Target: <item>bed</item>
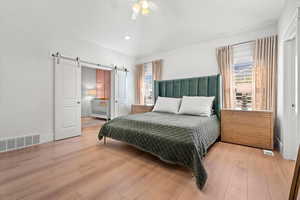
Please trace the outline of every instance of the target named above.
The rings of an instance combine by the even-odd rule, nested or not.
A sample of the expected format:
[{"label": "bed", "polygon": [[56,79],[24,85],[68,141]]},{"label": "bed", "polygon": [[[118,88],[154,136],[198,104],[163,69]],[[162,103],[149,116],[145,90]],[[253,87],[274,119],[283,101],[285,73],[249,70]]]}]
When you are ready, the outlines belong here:
[{"label": "bed", "polygon": [[151,112],[129,115],[116,118],[104,124],[99,133],[99,140],[107,137],[124,142],[150,153],[158,157],[165,162],[181,165],[191,169],[195,177],[197,185],[199,189],[203,188],[207,179],[207,174],[205,169],[202,164],[201,160],[206,154],[209,148],[218,138],[220,134],[219,111],[220,105],[219,90],[220,76],[213,76],[185,79],[181,79],[155,82],[155,100],[158,96],[165,97],[200,96],[216,96],[213,105],[214,115],[207,117],[184,115],[156,112]]}]

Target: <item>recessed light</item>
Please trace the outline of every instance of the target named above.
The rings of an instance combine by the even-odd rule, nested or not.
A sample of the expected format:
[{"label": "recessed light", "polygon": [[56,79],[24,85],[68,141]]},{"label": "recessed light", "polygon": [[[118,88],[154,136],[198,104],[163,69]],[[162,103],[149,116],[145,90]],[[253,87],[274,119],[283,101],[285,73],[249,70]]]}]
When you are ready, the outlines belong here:
[{"label": "recessed light", "polygon": [[129,36],[125,36],[124,39],[126,40],[130,40],[132,38]]}]

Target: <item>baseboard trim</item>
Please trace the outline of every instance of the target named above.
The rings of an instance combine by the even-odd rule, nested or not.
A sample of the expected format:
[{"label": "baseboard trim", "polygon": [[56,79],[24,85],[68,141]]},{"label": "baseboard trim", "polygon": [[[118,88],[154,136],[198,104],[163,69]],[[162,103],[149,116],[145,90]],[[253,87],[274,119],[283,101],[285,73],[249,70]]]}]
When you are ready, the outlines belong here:
[{"label": "baseboard trim", "polygon": [[277,135],[275,138],[276,143],[275,144],[275,149],[276,149],[281,153],[279,154],[283,155],[283,145],[281,141]]},{"label": "baseboard trim", "polygon": [[45,134],[41,135],[41,143],[40,141],[41,144],[50,142],[54,141],[54,133],[47,133],[49,134]]},{"label": "baseboard trim", "polygon": [[283,144],[279,138],[277,136],[276,138],[277,148],[284,159],[289,160],[294,160],[297,158],[294,156],[290,154],[292,153],[288,152],[284,152]]}]

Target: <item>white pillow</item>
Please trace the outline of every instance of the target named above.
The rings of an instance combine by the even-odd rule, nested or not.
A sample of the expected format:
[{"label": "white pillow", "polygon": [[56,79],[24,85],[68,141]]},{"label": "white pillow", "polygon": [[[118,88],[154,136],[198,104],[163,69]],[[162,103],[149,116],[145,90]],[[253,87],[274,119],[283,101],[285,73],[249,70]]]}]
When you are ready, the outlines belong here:
[{"label": "white pillow", "polygon": [[183,96],[181,106],[179,112],[179,114],[200,115],[198,116],[211,116],[212,112],[212,111],[213,102],[215,98],[213,95],[212,97],[198,96],[193,97],[189,96]]},{"label": "white pillow", "polygon": [[162,97],[158,97],[154,107],[152,111],[157,112],[164,112],[173,113],[177,114],[180,106],[181,100],[181,98],[174,98]]}]

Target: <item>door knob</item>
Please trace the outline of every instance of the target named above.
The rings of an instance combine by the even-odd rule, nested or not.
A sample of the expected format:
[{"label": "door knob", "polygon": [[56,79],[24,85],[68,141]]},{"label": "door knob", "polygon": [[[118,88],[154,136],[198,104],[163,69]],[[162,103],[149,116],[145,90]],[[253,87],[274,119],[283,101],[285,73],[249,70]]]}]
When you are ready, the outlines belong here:
[{"label": "door knob", "polygon": [[77,104],[80,104],[80,101],[77,101]]}]

